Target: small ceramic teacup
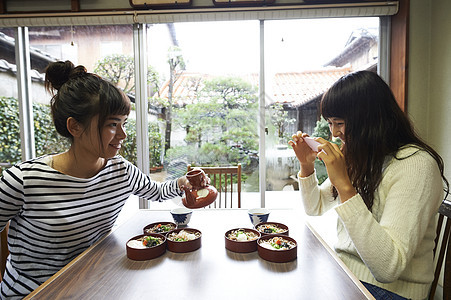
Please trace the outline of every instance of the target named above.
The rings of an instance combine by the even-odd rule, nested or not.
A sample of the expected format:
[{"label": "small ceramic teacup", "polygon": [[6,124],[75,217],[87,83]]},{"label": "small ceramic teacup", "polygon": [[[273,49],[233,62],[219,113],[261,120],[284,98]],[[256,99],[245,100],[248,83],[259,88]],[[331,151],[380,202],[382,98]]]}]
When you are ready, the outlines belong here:
[{"label": "small ceramic teacup", "polygon": [[248,212],[250,219],[253,225],[255,226],[259,223],[263,222],[267,222],[270,212],[268,209],[264,208],[252,208],[254,209],[249,209]]},{"label": "small ceramic teacup", "polygon": [[179,207],[181,208],[175,208],[171,210],[171,213],[175,223],[178,225],[176,226],[187,226],[191,218],[193,210],[183,207]]}]

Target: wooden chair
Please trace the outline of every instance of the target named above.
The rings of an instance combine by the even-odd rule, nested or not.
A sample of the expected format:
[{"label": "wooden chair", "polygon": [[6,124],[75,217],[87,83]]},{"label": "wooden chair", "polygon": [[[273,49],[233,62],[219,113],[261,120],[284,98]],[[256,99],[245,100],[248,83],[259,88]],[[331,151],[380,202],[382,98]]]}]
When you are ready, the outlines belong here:
[{"label": "wooden chair", "polygon": [[0,281],[2,280],[6,267],[6,261],[9,254],[9,252],[7,242],[7,237],[9,226],[9,222],[8,222],[4,229],[0,234]]},{"label": "wooden chair", "polygon": [[[209,208],[232,208],[234,207],[241,208],[241,163],[236,166],[220,167],[199,167],[210,177],[211,183],[218,191],[218,196],[215,202],[210,204]],[[234,190],[233,178],[236,177],[237,186],[237,190],[235,193]],[[194,168],[188,165],[188,172]],[[237,200],[238,201],[234,201],[234,195]]]},{"label": "wooden chair", "polygon": [[434,259],[436,256],[438,248],[439,250],[435,270],[434,279],[432,283],[429,296],[429,300],[433,300],[435,295],[436,290],[441,272],[443,263],[444,263],[443,299],[451,299],[451,243],[450,234],[451,220],[450,222],[451,214],[451,202],[447,200],[444,200],[439,209],[439,218],[437,226],[434,253]]}]

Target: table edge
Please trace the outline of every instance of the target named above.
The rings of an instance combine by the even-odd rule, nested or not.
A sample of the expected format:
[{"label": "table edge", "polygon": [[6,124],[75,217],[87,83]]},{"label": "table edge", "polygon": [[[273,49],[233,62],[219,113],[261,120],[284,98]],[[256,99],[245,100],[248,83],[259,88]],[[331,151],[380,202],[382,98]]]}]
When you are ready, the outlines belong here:
[{"label": "table edge", "polygon": [[374,297],[366,288],[354,274],[347,266],[338,256],[336,252],[332,249],[330,247],[324,240],[321,236],[313,227],[308,221],[309,220],[305,220],[306,225],[313,234],[320,242],[323,246],[340,266],[343,270],[351,279],[354,283],[367,298],[367,299],[374,300],[376,299]]},{"label": "table edge", "polygon": [[63,273],[79,260],[91,251],[100,243],[115,231],[119,226],[116,226],[116,228],[114,228],[108,232],[108,233],[95,243],[89,247],[57,272],[48,279],[32,292],[25,297],[24,300],[29,299],[31,299],[36,296],[48,285],[55,280]]}]

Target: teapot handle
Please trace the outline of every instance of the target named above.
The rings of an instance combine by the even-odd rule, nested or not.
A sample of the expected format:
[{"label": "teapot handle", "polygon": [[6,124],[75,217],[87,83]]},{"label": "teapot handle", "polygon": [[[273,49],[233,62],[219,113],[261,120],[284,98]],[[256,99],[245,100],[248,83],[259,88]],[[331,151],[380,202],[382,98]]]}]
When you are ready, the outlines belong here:
[{"label": "teapot handle", "polygon": [[180,188],[184,191],[185,194],[183,198],[182,196],[182,201],[184,206],[189,208],[195,205],[196,201],[194,198],[194,197],[191,192],[191,189],[184,185],[183,184]]}]

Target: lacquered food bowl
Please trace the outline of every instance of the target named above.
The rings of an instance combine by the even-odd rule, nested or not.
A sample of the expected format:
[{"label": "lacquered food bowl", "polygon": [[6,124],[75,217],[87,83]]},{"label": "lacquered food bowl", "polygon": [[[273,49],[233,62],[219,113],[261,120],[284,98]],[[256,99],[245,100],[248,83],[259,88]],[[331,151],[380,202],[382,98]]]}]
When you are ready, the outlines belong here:
[{"label": "lacquered food bowl", "polygon": [[[257,251],[257,240],[262,236],[258,231],[254,229],[242,228],[237,228],[229,230],[225,233],[225,248],[233,252],[243,253],[247,253]],[[238,231],[245,235],[250,232],[256,235],[258,237],[253,240],[241,240],[242,235],[241,234],[235,235]],[[234,234],[233,238],[230,237],[231,234]],[[249,238],[248,236],[245,237]]]},{"label": "lacquered food bowl", "polygon": [[[261,222],[255,226],[255,229],[260,232],[261,236],[281,234],[289,236],[289,229],[287,225],[281,223],[273,222]],[[261,230],[261,227],[269,227],[265,229],[269,229],[273,227],[279,228],[281,232],[263,232],[265,231]]]},{"label": "lacquered food bowl", "polygon": [[[165,236],[160,234],[156,234],[150,233],[152,234],[142,234],[134,237],[128,240],[126,244],[126,249],[127,257],[133,260],[141,261],[153,259],[160,256],[166,252],[166,248],[167,240]],[[146,236],[150,236],[155,238],[159,238],[163,241],[161,243],[155,246],[140,249],[129,246],[129,242],[133,240],[137,240]]]},{"label": "lacquered food bowl", "polygon": [[[281,234],[276,235],[269,235],[263,236],[257,240],[257,247],[259,256],[263,259],[271,262],[282,263],[293,261],[297,258],[297,242],[292,238],[288,236]],[[263,243],[268,242],[275,239],[279,239],[281,241],[286,241],[290,244],[294,244],[293,248],[288,248],[282,247],[279,249],[263,247]]]},{"label": "lacquered food bowl", "polygon": [[[167,234],[167,249],[172,252],[182,253],[189,252],[199,249],[201,246],[201,235],[202,237],[201,231],[193,228],[179,228],[172,231]],[[184,241],[178,241],[172,240],[173,235],[180,235],[181,231],[188,232],[186,233],[195,235],[195,239]]]},{"label": "lacquered food bowl", "polygon": [[148,225],[143,228],[143,232],[144,234],[153,233],[157,233],[165,235],[170,231],[177,229],[177,225],[175,223],[171,222],[156,222]]}]

